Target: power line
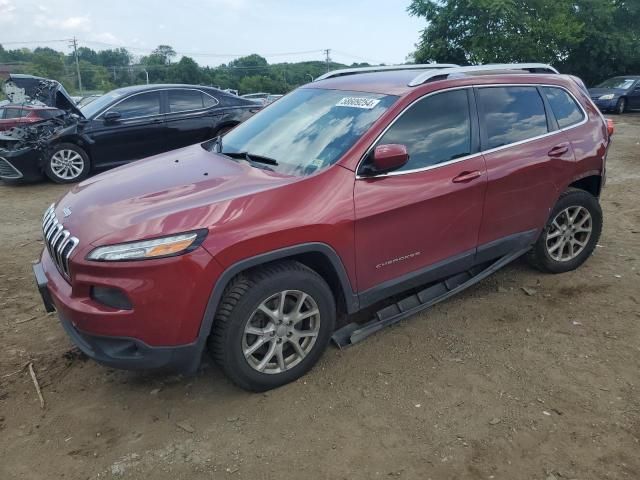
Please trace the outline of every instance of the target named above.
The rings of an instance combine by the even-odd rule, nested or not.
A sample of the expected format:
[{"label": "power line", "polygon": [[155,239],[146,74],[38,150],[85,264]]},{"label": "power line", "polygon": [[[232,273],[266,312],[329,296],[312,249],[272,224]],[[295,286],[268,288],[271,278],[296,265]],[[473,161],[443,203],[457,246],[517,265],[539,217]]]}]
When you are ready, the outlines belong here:
[{"label": "power line", "polygon": [[43,44],[57,42],[68,42],[72,40],[73,39],[65,39],[44,40],[22,41],[12,41],[8,42],[0,41],[0,45],[10,45],[33,44]]}]

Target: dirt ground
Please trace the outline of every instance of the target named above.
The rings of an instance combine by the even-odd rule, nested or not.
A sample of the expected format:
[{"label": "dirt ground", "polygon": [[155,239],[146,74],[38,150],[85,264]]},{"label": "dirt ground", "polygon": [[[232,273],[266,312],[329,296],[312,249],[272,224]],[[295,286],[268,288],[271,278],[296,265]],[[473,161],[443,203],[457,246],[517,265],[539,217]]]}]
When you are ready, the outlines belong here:
[{"label": "dirt ground", "polygon": [[[195,378],[110,370],[85,359],[73,349],[54,316],[45,314],[31,275],[31,265],[42,247],[39,227],[42,211],[66,189],[46,183],[18,188],[1,185],[0,262],[0,479],[132,479],[319,478],[342,479],[408,478],[433,479],[640,479],[640,114],[615,117],[617,131],[608,162],[608,182],[602,199],[605,215],[604,233],[594,257],[576,272],[557,276],[541,274],[518,261],[465,293],[345,351],[330,348],[316,368],[302,380],[266,394],[249,394],[231,385],[216,367],[206,363]],[[22,367],[32,361],[47,405],[42,411],[28,370]]]}]

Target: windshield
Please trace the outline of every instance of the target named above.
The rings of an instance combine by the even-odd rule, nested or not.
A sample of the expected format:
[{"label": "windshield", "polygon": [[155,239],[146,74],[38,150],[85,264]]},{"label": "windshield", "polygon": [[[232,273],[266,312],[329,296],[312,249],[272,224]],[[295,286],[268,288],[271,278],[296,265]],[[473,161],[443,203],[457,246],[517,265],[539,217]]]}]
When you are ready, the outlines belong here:
[{"label": "windshield", "polygon": [[601,88],[606,88],[623,89],[628,90],[634,83],[636,79],[616,78],[612,78],[603,82],[596,87]]},{"label": "windshield", "polygon": [[124,96],[124,92],[117,90],[108,93],[97,98],[92,102],[81,107],[80,110],[85,118],[90,118],[100,111],[112,102]]},{"label": "windshield", "polygon": [[222,141],[222,153],[245,153],[274,160],[278,164],[271,167],[277,172],[294,175],[309,175],[336,162],[399,97],[394,96],[359,92],[303,88],[283,97],[225,135]]}]

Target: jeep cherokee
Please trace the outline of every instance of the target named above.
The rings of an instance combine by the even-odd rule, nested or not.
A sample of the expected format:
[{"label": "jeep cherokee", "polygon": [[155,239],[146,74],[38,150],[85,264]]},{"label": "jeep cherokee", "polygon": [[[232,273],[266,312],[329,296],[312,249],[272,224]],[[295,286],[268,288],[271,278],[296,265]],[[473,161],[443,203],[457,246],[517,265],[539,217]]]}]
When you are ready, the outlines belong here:
[{"label": "jeep cherokee", "polygon": [[[194,372],[206,346],[228,377],[244,389],[259,391],[277,387],[300,377],[315,364],[332,337],[340,345],[352,344],[381,328],[462,290],[524,253],[539,270],[558,274],[578,268],[592,253],[602,230],[602,214],[598,199],[605,180],[605,161],[612,132],[580,81],[539,63],[464,67],[438,66],[337,71],[286,95],[221,138],[155,156],[102,174],[76,186],[43,214],[43,230],[46,246],[34,271],[47,310],[55,309],[66,332],[80,349],[100,363],[119,368],[169,368]],[[336,330],[336,319],[375,305],[380,307],[369,324],[350,324]]]}]

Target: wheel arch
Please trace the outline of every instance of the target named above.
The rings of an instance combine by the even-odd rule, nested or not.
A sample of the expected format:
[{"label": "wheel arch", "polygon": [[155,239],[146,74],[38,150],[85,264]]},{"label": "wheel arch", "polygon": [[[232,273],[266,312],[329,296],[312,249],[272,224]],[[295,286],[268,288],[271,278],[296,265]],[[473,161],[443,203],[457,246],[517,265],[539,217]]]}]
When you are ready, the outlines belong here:
[{"label": "wheel arch", "polygon": [[197,340],[201,352],[205,349],[206,342],[214,327],[214,318],[227,285],[238,275],[264,265],[284,260],[295,260],[315,271],[326,281],[334,294],[338,310],[347,313],[353,313],[359,310],[359,304],[358,295],[354,290],[343,263],[340,257],[332,247],[324,243],[314,242],[287,247],[241,260],[224,270],[213,287],[205,310]]},{"label": "wheel arch", "polygon": [[602,189],[602,177],[599,173],[597,174],[590,174],[576,180],[569,185],[566,190],[573,188],[585,191],[591,194],[597,198],[599,197]]}]

